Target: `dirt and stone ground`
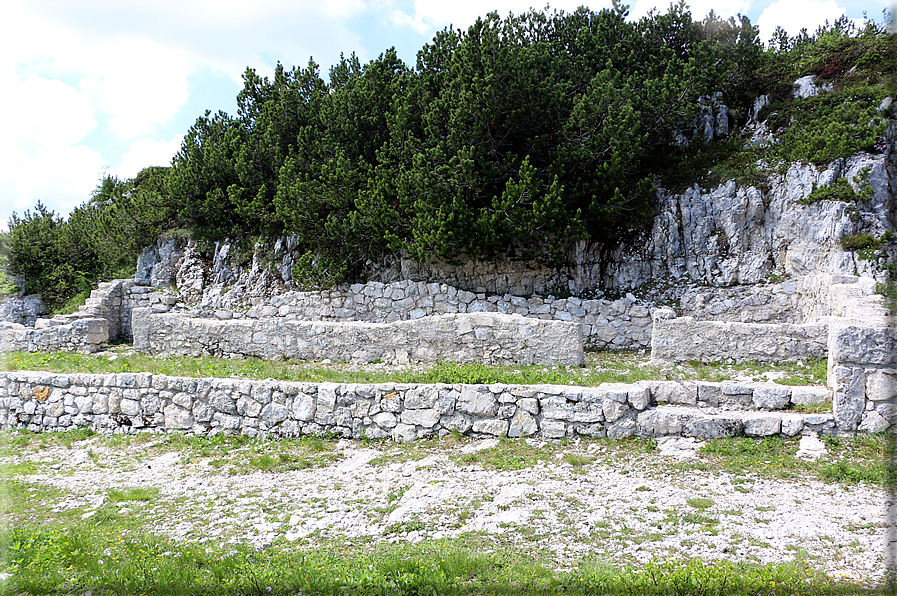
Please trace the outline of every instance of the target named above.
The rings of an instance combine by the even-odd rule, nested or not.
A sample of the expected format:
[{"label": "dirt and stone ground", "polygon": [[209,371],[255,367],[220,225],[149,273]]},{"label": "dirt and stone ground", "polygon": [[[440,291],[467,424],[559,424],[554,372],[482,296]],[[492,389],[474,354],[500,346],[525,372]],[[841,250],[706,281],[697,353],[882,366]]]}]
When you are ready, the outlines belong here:
[{"label": "dirt and stone ground", "polygon": [[513,547],[546,559],[558,569],[569,569],[585,556],[623,564],[674,557],[776,562],[805,558],[832,576],[874,582],[882,578],[890,546],[888,522],[897,508],[885,489],[863,484],[826,483],[808,479],[779,479],[763,470],[731,474],[703,461],[696,441],[644,442],[572,441],[561,444],[538,441],[474,441],[454,436],[404,445],[358,441],[310,440],[300,444],[258,440],[240,445],[181,439],[179,443],[161,434],[127,438],[90,437],[67,446],[54,442],[10,450],[0,461],[23,472],[13,479],[41,495],[41,501],[21,505],[16,523],[62,516],[72,521],[115,518],[143,530],[184,540],[244,541],[260,547],[274,543],[315,546],[341,541],[352,544],[428,540],[474,535],[483,549]]}]

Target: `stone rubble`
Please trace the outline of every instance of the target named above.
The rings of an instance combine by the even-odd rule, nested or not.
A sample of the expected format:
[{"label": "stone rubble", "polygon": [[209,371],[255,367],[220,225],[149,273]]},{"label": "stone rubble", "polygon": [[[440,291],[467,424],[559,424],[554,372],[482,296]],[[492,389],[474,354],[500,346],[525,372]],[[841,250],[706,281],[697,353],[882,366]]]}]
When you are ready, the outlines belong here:
[{"label": "stone rubble", "polygon": [[[149,503],[120,503],[119,515],[139,516],[146,531],[190,541],[217,540],[248,543],[260,547],[288,542],[302,548],[326,544],[332,538],[375,542],[414,542],[456,537],[469,532],[481,532],[483,543],[553,551],[555,567],[565,570],[583,556],[634,564],[673,557],[776,563],[792,560],[805,549],[808,562],[831,575],[871,584],[882,581],[888,544],[888,493],[875,487],[834,485],[806,479],[779,480],[759,474],[734,475],[716,470],[689,469],[685,474],[670,470],[678,458],[657,451],[639,454],[620,452],[603,445],[575,441],[557,449],[556,457],[513,472],[486,469],[468,459],[496,443],[441,443],[402,463],[401,446],[341,441],[339,460],[324,467],[275,473],[257,472],[232,476],[212,465],[213,459],[155,451],[147,442],[111,449],[94,438],[63,448],[45,449],[23,458],[4,456],[1,463],[14,464],[26,460],[41,464],[62,463],[55,471],[45,465],[18,480],[61,488],[60,501],[46,504],[55,510],[71,510],[85,518],[95,515],[111,489],[158,488],[159,496]],[[579,471],[563,461],[564,454],[598,457]],[[687,503],[690,498],[710,499],[711,506],[700,511]],[[400,463],[376,464],[375,458],[394,456]],[[682,439],[658,443],[686,447]],[[228,460],[239,463],[242,454],[231,453]]]}]

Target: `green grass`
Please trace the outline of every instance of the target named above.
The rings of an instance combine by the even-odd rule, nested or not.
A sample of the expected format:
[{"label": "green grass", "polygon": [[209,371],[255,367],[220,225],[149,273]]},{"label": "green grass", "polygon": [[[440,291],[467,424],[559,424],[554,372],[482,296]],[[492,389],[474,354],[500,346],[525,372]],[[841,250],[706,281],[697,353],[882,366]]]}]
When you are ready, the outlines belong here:
[{"label": "green grass", "polygon": [[761,439],[742,437],[709,440],[698,452],[700,459],[675,465],[684,470],[693,468],[714,469],[738,475],[749,474],[787,479],[814,477],[824,481],[845,484],[867,483],[886,487],[897,480],[897,463],[893,462],[894,447],[892,443],[895,439],[892,435],[882,434],[871,436],[859,436],[847,439],[824,437],[829,454],[815,461],[807,461],[796,457],[799,442],[797,438],[785,440],[777,437]]},{"label": "green grass", "polygon": [[704,510],[708,508],[713,506],[714,503],[712,499],[708,498],[703,498],[697,497],[695,498],[690,498],[686,500],[687,504],[692,507],[700,510]]},{"label": "green grass", "polygon": [[503,437],[496,446],[456,457],[455,462],[462,465],[471,464],[478,464],[487,469],[492,469],[502,471],[510,471],[519,470],[531,467],[542,461],[549,460],[552,450],[557,446],[547,444],[542,448],[533,447],[523,439],[512,439]]},{"label": "green grass", "polygon": [[122,352],[112,355],[85,355],[67,352],[45,353],[10,352],[0,364],[3,370],[37,370],[64,373],[105,373],[138,372],[200,378],[217,377],[223,378],[272,379],[302,382],[381,383],[501,383],[511,385],[540,385],[544,384],[596,386],[606,382],[630,383],[661,378],[693,380],[722,381],[745,375],[761,379],[764,372],[777,371],[787,374],[780,383],[824,386],[826,379],[826,360],[812,360],[803,365],[792,363],[773,365],[752,362],[732,365],[692,363],[680,366],[674,370],[647,365],[650,355],[610,352],[588,353],[585,367],[548,366],[492,366],[443,362],[428,365],[385,368],[359,367],[340,363],[329,365],[296,361],[272,361],[250,358],[237,360],[208,357],[173,356],[158,357]]},{"label": "green grass", "polygon": [[155,487],[134,487],[136,488],[118,489],[110,490],[107,494],[107,500],[112,503],[131,501],[139,501],[144,502],[153,500],[158,497],[159,489]]},{"label": "green grass", "polygon": [[336,544],[328,548],[304,549],[281,543],[262,550],[239,545],[180,543],[141,532],[122,532],[106,524],[92,527],[79,524],[67,528],[19,527],[0,529],[0,572],[11,573],[0,589],[9,594],[80,594],[88,591],[105,594],[191,594],[226,595],[249,594],[517,594],[696,594],[709,595],[885,593],[863,590],[855,584],[830,579],[800,561],[775,565],[742,564],[685,559],[655,561],[635,567],[611,565],[598,560],[580,560],[571,571],[558,571],[524,552],[509,547],[483,552],[477,549],[477,536],[407,545],[366,545]]}]

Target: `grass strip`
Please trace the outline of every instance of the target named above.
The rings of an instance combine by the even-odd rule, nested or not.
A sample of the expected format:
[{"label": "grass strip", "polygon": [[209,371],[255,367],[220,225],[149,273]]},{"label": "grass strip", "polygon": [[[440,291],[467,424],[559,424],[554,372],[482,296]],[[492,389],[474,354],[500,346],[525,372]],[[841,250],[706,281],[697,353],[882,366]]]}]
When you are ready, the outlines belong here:
[{"label": "grass strip", "polygon": [[256,358],[228,359],[209,357],[170,356],[158,357],[132,353],[84,355],[71,352],[41,353],[10,352],[2,363],[2,370],[37,370],[61,373],[101,373],[146,372],[171,376],[270,379],[303,382],[380,383],[420,383],[537,385],[548,384],[596,386],[606,382],[632,383],[637,381],[668,378],[715,381],[730,380],[736,376],[761,378],[766,373],[778,373],[780,383],[792,385],[824,385],[826,381],[826,360],[811,360],[805,363],[782,363],[774,366],[755,363],[726,364],[693,362],[672,367],[651,366],[647,356],[641,354],[605,352],[587,354],[585,367],[529,365],[491,366],[475,363],[440,362],[415,366],[387,367],[378,364],[362,366],[340,363],[328,365],[290,360],[270,361]]},{"label": "grass strip", "polygon": [[640,566],[616,566],[594,560],[581,560],[569,571],[556,571],[512,549],[480,553],[473,539],[440,540],[409,545],[372,545],[348,548],[343,544],[321,549],[303,549],[284,542],[261,550],[240,546],[176,542],[149,534],[120,532],[80,525],[67,528],[34,528],[14,527],[0,531],[0,569],[9,576],[0,583],[0,592],[11,594],[79,594],[88,591],[101,594],[198,594],[217,595],[256,594],[363,594],[386,595],[423,594],[627,594],[778,595],[885,594],[886,589],[869,589],[850,582],[829,578],[801,561],[765,565],[684,559],[656,560]]}]

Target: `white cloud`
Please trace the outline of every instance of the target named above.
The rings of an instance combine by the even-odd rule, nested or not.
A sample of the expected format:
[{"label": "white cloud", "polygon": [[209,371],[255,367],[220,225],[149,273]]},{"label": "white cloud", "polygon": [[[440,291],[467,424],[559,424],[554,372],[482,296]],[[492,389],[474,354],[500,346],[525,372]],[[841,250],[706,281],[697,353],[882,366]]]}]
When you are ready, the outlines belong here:
[{"label": "white cloud", "polygon": [[832,22],[845,14],[845,10],[839,6],[836,0],[780,0],[769,5],[759,16],[756,23],[760,31],[760,40],[765,43],[770,40],[777,26],[781,26],[792,36],[797,35],[804,27],[811,34],[827,20]]},{"label": "white cloud", "polygon": [[[39,200],[62,214],[86,199],[98,182],[104,162],[118,163],[119,154],[101,155],[96,147],[122,147],[121,140],[131,143],[115,172],[126,177],[148,165],[167,163],[181,141],[159,139],[159,132],[188,103],[190,74],[200,70],[221,72],[238,82],[248,64],[265,76],[271,73],[268,63],[281,56],[286,64],[304,64],[312,54],[325,65],[342,51],[356,49],[362,58],[366,57],[357,35],[350,32],[343,21],[367,9],[366,0],[254,0],[156,0],[152,2],[109,2],[105,0],[62,2],[55,0],[6,0],[0,22],[0,79],[5,83],[0,106],[6,116],[0,156],[0,228],[14,209],[21,212]],[[89,138],[92,147],[85,146],[85,137],[93,131]]]},{"label": "white cloud", "polygon": [[12,211],[22,212],[40,200],[56,211],[65,213],[84,200],[97,183],[102,167],[102,158],[98,152],[78,143],[97,126],[93,108],[79,90],[60,81],[30,75],[25,81],[8,80],[0,99],[0,113],[5,114],[3,143],[0,147],[0,193],[4,198],[0,218],[0,223],[5,224]]},{"label": "white cloud", "polygon": [[122,162],[120,166],[109,173],[121,179],[133,178],[143,168],[151,166],[169,166],[172,158],[179,149],[183,140],[183,135],[177,135],[169,141],[158,141],[150,139],[140,139],[132,142],[129,149],[122,157]]},{"label": "white cloud", "polygon": [[[703,20],[712,9],[717,16],[725,19],[741,14],[746,14],[754,0],[732,0],[722,3],[717,0],[691,0],[687,3],[694,21]],[[651,9],[655,9],[660,15],[668,12],[671,3],[654,0],[636,0],[631,6],[629,19],[637,19],[647,15]]]},{"label": "white cloud", "polygon": [[[414,0],[414,9],[412,14],[396,9],[391,12],[390,17],[393,23],[399,26],[407,26],[422,34],[439,30],[451,24],[454,28],[465,29],[474,23],[478,17],[483,17],[489,12],[496,11],[502,19],[510,13],[519,14],[527,12],[532,8],[542,10],[547,2],[539,0],[495,0],[487,5],[477,0],[457,0],[453,2],[447,2],[443,0]],[[574,12],[584,2],[573,0],[557,0],[550,3],[551,9],[563,10],[567,12]],[[602,8],[611,6],[610,0],[590,3],[589,8],[597,11]]]}]

